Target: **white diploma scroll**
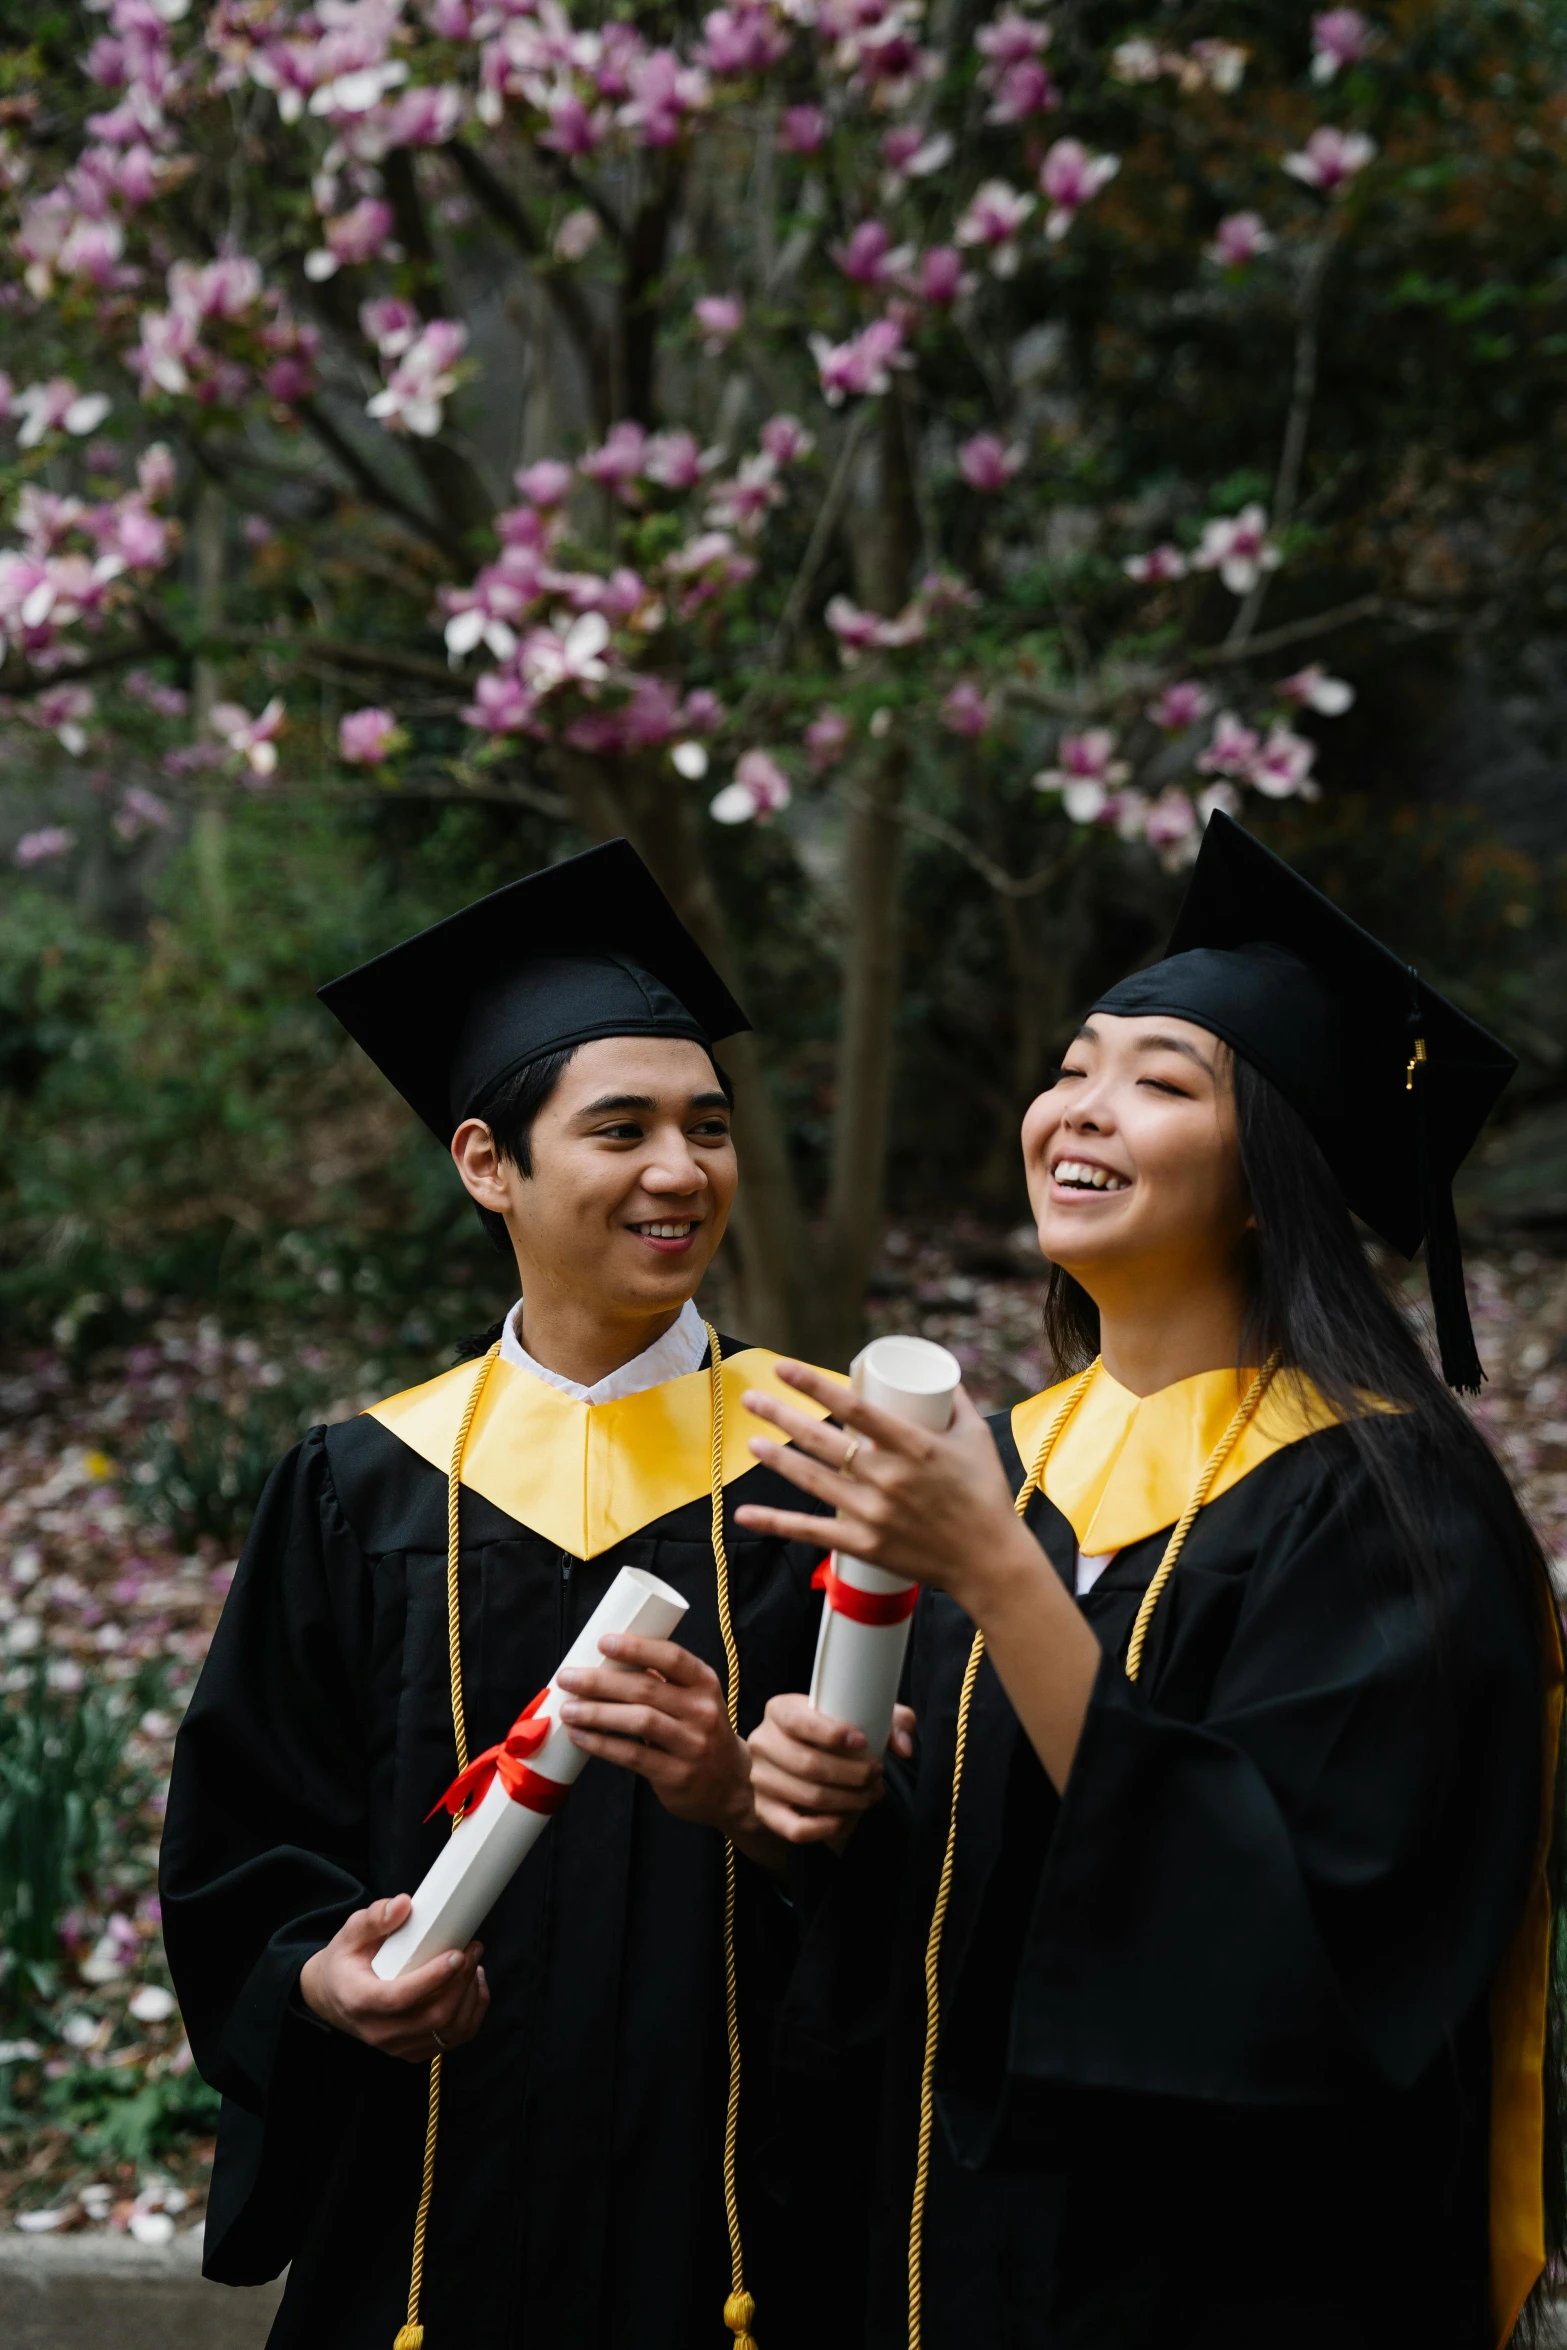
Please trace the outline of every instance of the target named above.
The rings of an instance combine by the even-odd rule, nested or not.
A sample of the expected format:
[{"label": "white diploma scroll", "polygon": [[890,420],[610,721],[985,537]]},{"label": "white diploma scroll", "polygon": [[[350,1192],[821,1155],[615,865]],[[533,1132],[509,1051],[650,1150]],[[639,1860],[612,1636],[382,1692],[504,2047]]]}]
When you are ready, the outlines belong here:
[{"label": "white diploma scroll", "polygon": [[[879,1756],[887,1746],[918,1590],[917,1584],[844,1554],[832,1554],[810,1693],[811,1704],[824,1713],[861,1729],[871,1752]],[[888,1414],[938,1433],[949,1427],[962,1372],[956,1359],[946,1348],[918,1337],[888,1336],[871,1342],[851,1365],[852,1393]]]},{"label": "white diploma scroll", "polygon": [[465,1948],[591,1757],[573,1744],[557,1713],[567,1693],[558,1688],[560,1668],[602,1668],[611,1664],[598,1647],[605,1634],[626,1634],[655,1639],[669,1638],[689,1606],[674,1589],[643,1570],[623,1567],[557,1670],[557,1674],[514,1724],[506,1742],[490,1752],[500,1765],[482,1796],[462,1818],[416,1892],[409,1919],[379,1947],[372,1963],[378,1977],[391,1981],[446,1951]]}]

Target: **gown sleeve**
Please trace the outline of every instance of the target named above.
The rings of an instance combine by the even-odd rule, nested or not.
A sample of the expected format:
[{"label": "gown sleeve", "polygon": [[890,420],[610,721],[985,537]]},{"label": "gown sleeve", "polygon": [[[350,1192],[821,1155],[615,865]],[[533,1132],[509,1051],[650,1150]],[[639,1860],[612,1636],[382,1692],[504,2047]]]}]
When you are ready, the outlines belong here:
[{"label": "gown sleeve", "polygon": [[[1324,2104],[1415,2084],[1482,2001],[1522,1910],[1539,1822],[1541,1661],[1524,1560],[1450,1480],[1441,1553],[1412,1577],[1364,1469],[1340,1448],[1262,1535],[1239,1508],[1193,1537],[1162,1603],[1140,1682],[1128,1682],[1121,1655],[1105,1654],[1066,1789],[1048,1839],[1019,1838],[990,1875],[959,1964],[939,2078],[948,2127],[966,2163],[994,2161],[1082,2092],[1105,2090],[1254,2108]],[[1183,1649],[1180,1579],[1191,1578],[1193,1626],[1201,1620],[1200,1578],[1225,1572],[1227,1538],[1257,1544],[1218,1664]],[[1040,1812],[1055,1806],[1032,1751],[1020,1736],[1008,1812],[1016,1811],[1019,1771],[1036,1774]]]},{"label": "gown sleeve", "polygon": [[206,2240],[206,2273],[238,2284],[276,2275],[290,2258],[311,2192],[339,2137],[365,2051],[316,2022],[296,1996],[301,1967],[366,1899],[366,1752],[360,1704],[344,1654],[354,1592],[363,1588],[363,1562],[333,1490],[322,1430],[317,1430],[272,1472],[177,1742],[159,1867],[163,1926],[170,1966],[198,2069],[225,2098]]}]

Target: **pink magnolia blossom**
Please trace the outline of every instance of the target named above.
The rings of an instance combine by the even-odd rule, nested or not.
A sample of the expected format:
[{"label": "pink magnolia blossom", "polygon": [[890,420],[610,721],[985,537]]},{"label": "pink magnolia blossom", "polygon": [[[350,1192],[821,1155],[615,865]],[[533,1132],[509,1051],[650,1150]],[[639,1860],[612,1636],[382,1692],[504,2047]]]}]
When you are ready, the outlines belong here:
[{"label": "pink magnolia blossom", "polygon": [[840,655],[846,666],[852,666],[868,650],[901,650],[924,639],[927,626],[926,614],[918,598],[911,602],[896,617],[889,619],[855,606],[848,597],[839,594],[830,600],[824,613],[827,625],[838,640]]},{"label": "pink magnolia blossom", "polygon": [[787,53],[790,35],[765,6],[743,5],[714,9],[703,20],[704,40],[698,53],[699,61],[716,76],[729,77],[763,74]]},{"label": "pink magnolia blossom", "polygon": [[126,569],[143,571],[161,567],[168,558],[172,542],[170,526],[163,518],[153,513],[136,497],[118,502],[108,513],[110,526],[100,538],[100,549],[118,557]]},{"label": "pink magnolia blossom", "polygon": [[1169,732],[1181,732],[1196,724],[1208,714],[1212,707],[1212,696],[1202,684],[1193,680],[1171,682],[1164,688],[1157,701],[1149,706],[1147,714],[1154,724]]},{"label": "pink magnolia blossom", "polygon": [[538,562],[531,549],[509,546],[498,563],[484,567],[470,588],[442,589],[441,604],[448,615],[443,631],[450,661],[454,664],[483,644],[498,661],[510,660],[516,649],[518,628],[547,591]]},{"label": "pink magnolia blossom", "polygon": [[993,493],[1004,489],[1020,469],[1024,461],[1024,450],[1020,444],[1005,444],[995,434],[979,433],[963,444],[958,453],[959,471],[965,483],[978,492]]},{"label": "pink magnolia blossom", "polygon": [[631,93],[629,101],[619,109],[618,121],[638,135],[642,144],[652,148],[671,147],[680,138],[687,116],[706,107],[710,96],[707,75],[698,67],[683,66],[673,49],[658,49],[641,56],[631,65],[628,77]]},{"label": "pink magnolia blossom", "polygon": [[172,813],[167,804],[154,793],[142,786],[133,786],[126,790],[112,820],[115,834],[129,845],[147,831],[167,830],[172,822]]},{"label": "pink magnolia blossom", "polygon": [[365,199],[345,214],[324,222],[325,245],[307,254],[303,264],[305,276],[313,282],[324,282],[342,267],[362,264],[376,256],[386,244],[394,224],[391,207],[378,199]]},{"label": "pink magnolia blossom", "polygon": [[461,127],[468,107],[464,91],[456,84],[438,84],[403,90],[394,100],[380,104],[356,122],[344,126],[345,141],[356,158],[373,163],[395,148],[447,146]]},{"label": "pink magnolia blossom", "polygon": [[1330,676],[1321,664],[1312,664],[1281,681],[1276,689],[1281,698],[1325,716],[1341,716],[1354,704],[1355,690],[1347,681]]},{"label": "pink magnolia blossom", "polygon": [[992,722],[994,713],[990,701],[975,680],[961,680],[950,689],[941,702],[939,713],[941,724],[950,732],[965,739],[976,739],[984,734]]},{"label": "pink magnolia blossom", "polygon": [[51,432],[62,429],[77,438],[95,431],[109,411],[111,402],[102,394],[82,394],[72,380],[62,377],[29,385],[14,395],[11,412],[22,419],[17,442],[24,449],[35,447]]},{"label": "pink magnolia blossom", "polygon": [[817,365],[821,390],[829,405],[838,406],[847,397],[884,394],[890,387],[892,369],[910,364],[904,349],[904,325],[899,318],[889,316],[873,322],[858,335],[835,347],[821,334],[813,334],[808,341]]},{"label": "pink magnolia blossom", "polygon": [[804,459],[815,448],[815,438],[795,416],[786,412],[775,415],[762,425],[759,437],[762,449],[780,465],[787,465]]},{"label": "pink magnolia blossom", "polygon": [[842,759],[852,740],[852,728],[849,720],[842,712],[831,706],[824,706],[804,730],[803,740],[813,771],[817,773],[825,772]]},{"label": "pink magnolia blossom", "polygon": [[1275,725],[1270,731],[1266,740],[1252,762],[1246,778],[1258,791],[1271,798],[1314,795],[1311,772],[1316,756],[1316,743],[1284,726]]},{"label": "pink magnolia blossom", "polygon": [[743,327],[745,314],[743,302],[736,296],[703,296],[694,303],[692,314],[703,336],[703,349],[706,356],[715,357],[720,356]]},{"label": "pink magnolia blossom", "polygon": [[1277,568],[1283,558],[1267,537],[1267,514],[1261,504],[1253,502],[1232,517],[1214,518],[1205,524],[1202,542],[1190,562],[1194,570],[1218,570],[1224,585],[1237,597],[1251,592],[1262,575]]},{"label": "pink magnolia blossom", "polygon": [[1242,211],[1220,219],[1213,241],[1205,249],[1209,258],[1224,267],[1240,268],[1274,247],[1275,240],[1255,211]]},{"label": "pink magnolia blossom", "polygon": [[431,321],[397,361],[385,388],[366,404],[366,412],[390,429],[429,439],[441,430],[445,401],[458,386],[457,364],[467,343],[467,329],[459,322],[440,319]]},{"label": "pink magnolia blossom", "polygon": [[1232,777],[1244,781],[1250,779],[1255,761],[1262,747],[1262,739],[1259,733],[1245,725],[1234,712],[1226,710],[1219,713],[1211,740],[1197,760],[1198,769],[1205,773]]},{"label": "pink magnolia blossom", "polygon": [[420,314],[411,303],[396,297],[387,297],[367,301],[361,305],[358,315],[361,329],[383,360],[401,357],[417,339],[422,325]]},{"label": "pink magnolia blossom", "polygon": [[512,672],[489,672],[480,676],[475,683],[475,701],[461,712],[465,722],[483,731],[495,734],[516,733],[527,729],[535,717],[539,697]]},{"label": "pink magnolia blossom", "polygon": [[246,255],[226,254],[205,265],[177,261],[169,269],[167,283],[171,308],[200,322],[212,319],[238,319],[254,309],[264,293],[264,282],[260,264]]},{"label": "pink magnolia blossom", "polygon": [[982,87],[993,90],[1000,75],[1009,67],[1042,55],[1051,43],[1052,31],[1048,24],[1024,14],[1017,7],[1008,5],[988,24],[980,26],[974,36],[975,46],[987,61],[980,71],[979,79]]},{"label": "pink magnolia blossom", "polygon": [[23,835],[18,841],[13,851],[13,862],[19,867],[25,869],[59,858],[69,853],[75,843],[75,832],[67,827],[53,826],[39,829]]},{"label": "pink magnolia blossom", "polygon": [[372,766],[383,764],[400,741],[400,732],[394,714],[383,708],[371,706],[344,714],[340,720],[338,731],[338,755],[345,763]]},{"label": "pink magnolia blossom", "polygon": [[857,225],[846,242],[831,247],[831,256],[843,274],[853,282],[865,286],[881,285],[898,276],[914,260],[914,249],[910,244],[894,248],[889,230],[878,220],[866,220]]},{"label": "pink magnolia blossom", "polygon": [[786,774],[770,753],[755,748],[745,753],[737,764],[734,780],[712,799],[709,812],[719,822],[731,825],[758,819],[764,822],[790,804],[791,788]]},{"label": "pink magnolia blossom", "polygon": [[973,290],[978,281],[965,268],[962,255],[954,246],[937,246],[929,249],[922,255],[918,275],[912,287],[920,299],[937,307],[946,307]]},{"label": "pink magnolia blossom", "polygon": [[784,503],[784,494],[777,481],[778,463],[764,450],[743,460],[734,478],[716,484],[704,519],[722,529],[733,529],[745,538],[756,535],[770,510]]},{"label": "pink magnolia blossom", "polygon": [[95,713],[96,703],[92,690],[86,686],[66,684],[52,688],[19,706],[17,715],[44,731],[52,733],[70,756],[78,758],[84,755],[88,747],[87,723]]},{"label": "pink magnolia blossom", "polygon": [[1369,53],[1374,44],[1374,33],[1366,18],[1352,7],[1337,7],[1315,16],[1312,21],[1313,49],[1311,72],[1313,81],[1321,85],[1329,84],[1343,67],[1354,64]]},{"label": "pink magnolia blossom", "polygon": [[1015,275],[1019,262],[1017,239],[1022,227],[1037,208],[1036,197],[1018,191],[1004,180],[994,179],[982,184],[957,224],[954,236],[959,247],[980,247],[988,251],[993,271],[1003,278]]},{"label": "pink magnolia blossom", "polygon": [[1191,45],[1187,71],[1182,77],[1182,88],[1189,88],[1193,78],[1199,87],[1204,84],[1222,94],[1231,94],[1241,86],[1250,55],[1247,47],[1219,38],[1208,37],[1196,40]]},{"label": "pink magnolia blossom", "polygon": [[585,477],[613,490],[626,502],[635,502],[635,482],[643,471],[648,437],[643,427],[634,421],[626,420],[614,426],[604,443],[578,460],[578,471]]},{"label": "pink magnolia blossom", "polygon": [[1375,142],[1363,132],[1342,132],[1331,126],[1321,126],[1310,135],[1304,151],[1285,156],[1282,168],[1298,180],[1330,197],[1341,193],[1376,154]]},{"label": "pink magnolia blossom", "polygon": [[815,155],[825,142],[828,130],[827,118],[819,107],[812,105],[794,105],[783,110],[776,141],[783,151],[802,156]]},{"label": "pink magnolia blossom", "polygon": [[603,226],[600,216],[592,207],[578,206],[564,215],[554,233],[551,250],[556,257],[573,264],[580,262],[602,240]]},{"label": "pink magnolia blossom", "polygon": [[57,264],[60,276],[84,279],[101,287],[112,284],[125,247],[124,229],[114,218],[95,219],[78,217],[61,244]]},{"label": "pink magnolia blossom", "polygon": [[1015,125],[1055,110],[1060,104],[1059,93],[1050,73],[1037,58],[1031,58],[1008,66],[995,84],[995,93],[985,120],[992,125]]},{"label": "pink magnolia blossom", "polygon": [[275,772],[277,764],[276,737],[285,724],[285,705],[275,696],[254,719],[239,704],[220,702],[211,709],[208,724],[230,753],[241,758],[255,783],[264,785]]},{"label": "pink magnolia blossom", "polygon": [[1052,144],[1040,169],[1040,187],[1050,207],[1046,223],[1046,236],[1056,242],[1067,234],[1079,210],[1094,198],[1120,171],[1120,158],[1107,154],[1093,154],[1078,141],[1068,137]]},{"label": "pink magnolia blossom", "polygon": [[885,134],[880,147],[885,168],[882,186],[885,199],[892,202],[902,192],[908,180],[929,177],[945,168],[955,152],[955,141],[945,132],[928,133],[913,124],[899,126]]},{"label": "pink magnolia blossom", "polygon": [[[570,160],[580,160],[592,154],[608,136],[612,125],[611,114],[606,107],[591,108],[576,94],[566,91],[557,94],[549,104],[549,128],[540,135],[540,145]],[[588,249],[585,238],[580,250]]]},{"label": "pink magnolia blossom", "polygon": [[188,392],[191,386],[189,366],[197,351],[199,337],[195,320],[172,311],[162,312],[149,310],[140,314],[138,343],[126,355],[126,363],[137,375],[143,400],[157,391],[176,396]]},{"label": "pink magnolia blossom", "polygon": [[1057,750],[1059,765],[1038,772],[1032,779],[1033,788],[1043,793],[1060,793],[1066,813],[1075,823],[1091,823],[1106,813],[1113,790],[1130,775],[1130,767],[1114,757],[1118,739],[1113,729],[1092,728],[1062,737]]},{"label": "pink magnolia blossom", "polygon": [[545,459],[519,470],[514,477],[516,489],[535,507],[544,511],[551,511],[564,503],[570,493],[574,478],[572,468],[566,463],[556,460]]},{"label": "pink magnolia blossom", "polygon": [[1196,794],[1194,804],[1204,825],[1213,812],[1220,811],[1232,816],[1239,816],[1242,806],[1241,794],[1234,784],[1221,780],[1206,786]]},{"label": "pink magnolia blossom", "polygon": [[1142,814],[1142,836],[1168,869],[1177,869],[1193,860],[1200,841],[1202,823],[1192,798],[1173,783],[1144,807]]},{"label": "pink magnolia blossom", "polygon": [[1122,568],[1127,576],[1141,584],[1157,585],[1179,580],[1185,577],[1189,568],[1187,558],[1175,544],[1167,542],[1127,559]]},{"label": "pink magnolia blossom", "polygon": [[683,429],[653,435],[647,442],[641,470],[646,479],[663,488],[678,492],[692,490],[721,460],[721,452],[715,449],[704,452],[693,434]]},{"label": "pink magnolia blossom", "polygon": [[604,681],[610,673],[601,656],[610,640],[610,625],[601,613],[596,611],[583,614],[567,627],[540,627],[530,630],[523,640],[518,657],[518,669],[526,685],[541,698],[563,687],[592,685]]}]

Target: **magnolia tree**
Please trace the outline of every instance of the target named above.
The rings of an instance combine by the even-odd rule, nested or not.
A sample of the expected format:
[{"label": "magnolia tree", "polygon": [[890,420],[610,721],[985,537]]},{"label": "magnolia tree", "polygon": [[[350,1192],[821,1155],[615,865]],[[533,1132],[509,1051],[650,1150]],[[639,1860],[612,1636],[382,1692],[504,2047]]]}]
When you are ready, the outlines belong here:
[{"label": "magnolia tree", "polygon": [[[78,52],[47,57],[3,105],[11,532],[0,562],[6,717],[114,777],[106,819],[121,842],[186,826],[221,917],[224,804],[237,792],[325,793],[352,768],[389,789],[506,798],[636,842],[720,965],[754,950],[740,857],[712,858],[723,827],[774,826],[796,850],[842,990],[830,1176],[821,1220],[808,1224],[755,1041],[730,1044],[748,1163],[736,1240],[752,1330],[840,1354],[855,1332],[879,1212],[899,979],[899,879],[911,834],[980,874],[1036,997],[1039,940],[1098,840],[1179,869],[1213,807],[1316,795],[1320,733],[1353,698],[1327,657],[1333,632],[1377,616],[1429,620],[1464,595],[1451,512],[1431,527],[1313,435],[1337,289],[1462,229],[1432,155],[1452,152],[1477,12],[1249,9],[1242,40],[1166,4],[1152,33],[1119,9],[949,0],[734,0],[707,13],[565,11],[556,0],[88,0]],[[13,849],[22,867],[71,859],[75,826],[35,825]],[[1052,1042],[1038,1015],[1018,1079]]]}]

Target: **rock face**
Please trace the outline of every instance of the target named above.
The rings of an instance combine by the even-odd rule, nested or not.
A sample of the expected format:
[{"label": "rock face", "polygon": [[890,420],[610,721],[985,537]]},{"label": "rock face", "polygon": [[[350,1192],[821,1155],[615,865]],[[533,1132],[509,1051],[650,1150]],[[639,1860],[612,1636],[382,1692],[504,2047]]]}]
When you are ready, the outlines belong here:
[{"label": "rock face", "polygon": [[201,2279],[199,2235],[191,2230],[166,2247],[143,2246],[120,2236],[0,2237],[0,2305],[4,2306],[7,2350],[100,2350],[109,2342],[118,2350],[262,2350],[281,2295],[281,2284],[246,2290],[229,2289]]}]

